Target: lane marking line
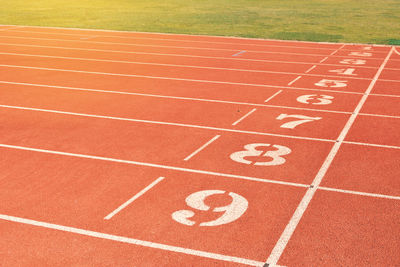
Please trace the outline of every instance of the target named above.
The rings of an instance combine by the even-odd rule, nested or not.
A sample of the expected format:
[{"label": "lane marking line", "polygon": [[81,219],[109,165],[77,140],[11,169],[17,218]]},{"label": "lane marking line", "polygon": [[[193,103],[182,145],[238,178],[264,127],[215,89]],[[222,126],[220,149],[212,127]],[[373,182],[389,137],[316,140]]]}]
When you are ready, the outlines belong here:
[{"label": "lane marking line", "polygon": [[207,171],[195,169],[158,164],[119,159],[106,157],[73,153],[51,150],[35,148],[20,146],[4,144],[0,144],[0,147],[20,150],[36,152],[43,153],[66,156],[79,158],[92,159],[104,161],[109,162],[113,162],[127,164],[140,166],[153,167],[163,169],[179,171],[200,174],[211,175],[221,177],[226,177],[235,179],[267,183],[283,185],[287,185],[296,187],[307,188],[310,186],[308,185],[299,183],[276,180],[267,179],[248,176],[239,175],[226,173],[222,173],[211,171]]},{"label": "lane marking line", "polygon": [[389,115],[379,114],[363,113],[359,113],[359,115],[368,116],[380,117],[391,118],[399,119],[400,117],[399,115],[395,116],[397,115]]},{"label": "lane marking line", "polygon": [[258,84],[254,84],[231,82],[218,81],[200,80],[192,79],[176,78],[162,77],[152,76],[138,75],[120,74],[112,73],[94,72],[75,70],[70,70],[50,68],[36,67],[24,66],[10,65],[0,64],[0,67],[13,68],[29,69],[51,71],[67,72],[88,74],[99,75],[116,76],[129,77],[133,77],[153,79],[169,80],[180,81],[185,81],[202,83],[221,84],[235,85],[246,86],[258,87],[269,88],[281,88],[299,90],[321,91],[328,92],[332,92],[353,94],[357,94],[361,95],[364,93],[348,91],[343,91],[324,89],[317,89],[309,88],[293,87],[273,85]]},{"label": "lane marking line", "polygon": [[301,78],[303,76],[299,76],[293,80],[287,84],[289,85],[287,86],[290,86],[295,82]]},{"label": "lane marking line", "polygon": [[[167,33],[151,32],[125,31],[119,30],[95,29],[89,29],[69,27],[62,27],[40,26],[24,26],[22,27],[28,28],[51,29],[56,29],[76,31],[86,31],[103,32],[131,33],[143,33],[151,35],[155,35],[178,36],[187,36],[200,38],[205,37],[210,37],[220,39],[227,39],[227,38],[239,40],[244,40],[255,41],[253,40],[270,41],[288,43],[293,44],[291,43],[318,44],[324,44],[332,46],[337,46],[338,44],[353,45],[360,45],[378,47],[386,48],[387,47],[391,47],[391,45],[377,44],[354,43],[330,42],[314,42],[310,41],[288,40],[271,39],[259,38],[252,38],[229,36],[217,36],[207,35],[209,36],[190,34]],[[4,24],[0,24],[0,26],[22,26],[20,25]],[[329,49],[334,49],[330,47]]]},{"label": "lane marking line", "polygon": [[283,91],[284,90],[280,90],[265,100],[264,103],[266,103],[273,99],[275,97]]},{"label": "lane marking line", "polygon": [[348,194],[358,195],[370,197],[381,198],[397,200],[400,200],[400,196],[393,196],[381,194],[374,193],[362,192],[350,190],[341,189],[319,186],[318,189],[321,190],[330,191]]},{"label": "lane marking line", "polygon": [[192,153],[183,160],[186,161],[187,161],[197,154],[201,151],[206,147],[219,138],[222,135],[217,135],[215,136],[204,144],[199,148]]},{"label": "lane marking line", "polygon": [[396,48],[394,48],[394,52],[398,55],[400,55],[400,52],[396,50],[398,49]]},{"label": "lane marking line", "polygon": [[97,89],[93,89],[73,87],[57,86],[41,84],[21,83],[16,82],[12,82],[0,81],[0,84],[9,84],[30,86],[39,87],[57,88],[65,90],[78,91],[88,92],[103,93],[117,94],[126,95],[140,96],[160,98],[173,99],[193,101],[219,103],[240,105],[255,106],[264,107],[281,108],[299,110],[304,110],[324,112],[330,113],[347,114],[351,114],[352,112],[328,110],[309,108],[305,108],[285,106],[265,104],[252,103],[231,101],[210,99],[183,97],[176,96],[162,95],[139,93],[120,91],[113,91]]},{"label": "lane marking line", "polygon": [[328,59],[328,57],[326,57],[322,59],[319,63],[322,63]]},{"label": "lane marking line", "polygon": [[240,55],[246,52],[244,49],[243,51],[241,51],[231,56],[235,57]]},{"label": "lane marking line", "polygon": [[104,220],[109,220],[118,213],[144,194],[151,189],[160,182],[166,178],[164,177],[160,177],[158,178],[150,184],[135,195],[117,208],[106,216],[105,215]]},{"label": "lane marking line", "polygon": [[[226,57],[206,56],[195,55],[183,54],[178,54],[170,53],[166,54],[164,53],[146,52],[132,51],[114,50],[96,49],[72,47],[55,46],[39,45],[35,45],[12,43],[5,43],[0,40],[0,45],[11,46],[33,47],[44,48],[51,48],[61,50],[70,50],[89,51],[111,53],[132,54],[154,55],[184,57],[199,58],[220,59],[234,61],[264,62],[276,63],[289,64],[299,64],[306,65],[311,63],[309,62],[288,61],[274,60],[261,59],[239,58]],[[344,67],[340,64],[320,64],[316,63],[318,65],[331,66]],[[379,67],[364,66],[357,66],[358,68],[377,69]],[[390,67],[386,69],[391,69]]]},{"label": "lane marking line", "polygon": [[368,146],[384,148],[396,149],[400,149],[400,146],[386,145],[377,144],[367,143],[359,142],[347,141],[343,141],[343,143],[348,144],[353,144],[357,145]]},{"label": "lane marking line", "polygon": [[[82,61],[105,62],[111,63],[132,64],[140,65],[161,66],[183,68],[191,68],[213,70],[237,71],[240,72],[261,73],[284,74],[300,74],[293,72],[283,72],[268,70],[261,70],[237,69],[216,67],[212,67],[191,65],[186,65],[170,64],[162,63],[142,62],[115,60],[102,59],[82,58],[69,57],[57,56],[39,55],[33,54],[28,54],[12,53],[0,52],[0,54],[16,56],[29,57],[47,58],[58,59],[73,60]],[[317,74],[307,74],[308,76],[325,77],[333,77],[337,78],[342,76],[333,75]],[[371,78],[356,77],[352,77],[349,79],[358,80],[371,80]],[[132,75],[130,74],[122,74],[125,75]],[[386,80],[381,79],[385,82]]]},{"label": "lane marking line", "polygon": [[92,237],[124,243],[145,247],[154,248],[174,252],[208,258],[218,260],[237,263],[250,265],[251,266],[262,266],[262,262],[237,257],[224,255],[215,253],[192,249],[169,245],[147,241],[131,238],[109,234],[103,233],[72,227],[29,219],[1,214],[0,215],[0,219],[2,220],[30,225],[44,228],[49,229]]},{"label": "lane marking line", "polygon": [[246,118],[254,112],[256,111],[256,108],[253,109],[244,115],[236,121],[233,123],[232,122],[232,126],[234,126],[238,124],[240,122]]},{"label": "lane marking line", "polygon": [[[149,47],[172,48],[184,49],[201,50],[205,50],[226,51],[235,52],[239,49],[226,49],[222,48],[202,47],[179,46],[161,45],[151,45],[141,44],[127,43],[109,42],[105,42],[85,40],[70,40],[62,39],[48,38],[28,37],[8,36],[0,35],[0,38],[5,38],[28,39],[46,40],[51,41],[57,41],[81,43],[99,44],[112,45],[129,46],[144,47]],[[251,50],[246,50],[246,52],[265,54],[294,55],[311,56],[320,57],[326,54],[310,54],[304,53],[282,52],[265,51]],[[349,56],[334,56],[332,57],[349,58]],[[379,60],[380,58],[368,58],[371,59],[375,59]],[[355,56],[350,58],[356,58]]]},{"label": "lane marking line", "polygon": [[329,56],[333,56],[334,55],[341,49],[346,45],[344,44],[336,50],[332,52]]},{"label": "lane marking line", "polygon": [[294,139],[309,140],[327,142],[335,142],[335,140],[318,138],[307,137],[278,134],[260,132],[243,130],[225,128],[221,128],[208,126],[203,126],[191,124],[178,123],[157,121],[137,119],[117,117],[91,114],[71,112],[54,110],[36,108],[15,106],[5,105],[0,105],[0,107],[12,109],[33,111],[44,112],[67,115],[78,116],[93,118],[107,119],[120,121],[124,121],[144,123],[152,124],[165,125],[184,127],[191,128],[203,129],[220,131],[229,132],[249,134],[268,136],[273,136],[290,138]]},{"label": "lane marking line", "polygon": [[299,204],[276,244],[267,260],[267,263],[276,264],[286,247],[291,237],[313,197],[321,182],[329,168],[339,149],[351,127],[354,121],[364,104],[369,94],[372,90],[380,75],[393,52],[393,47],[388,53],[385,59],[382,63],[374,78],[368,87],[357,106],[344,127],[337,140],[339,140],[334,145],[322,165],[310,187]]},{"label": "lane marking line", "polygon": [[308,73],[316,67],[316,65],[314,65],[306,71],[304,72],[307,73]]},{"label": "lane marking line", "polygon": [[[82,40],[87,40],[99,37],[100,36],[89,36],[80,38]],[[85,36],[84,34],[83,36]]]}]

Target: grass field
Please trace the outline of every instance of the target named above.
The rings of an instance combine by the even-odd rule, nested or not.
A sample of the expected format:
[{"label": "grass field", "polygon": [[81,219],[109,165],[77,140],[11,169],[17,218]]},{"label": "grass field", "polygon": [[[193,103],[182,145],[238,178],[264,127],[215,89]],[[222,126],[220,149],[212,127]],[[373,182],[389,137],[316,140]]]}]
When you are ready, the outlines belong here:
[{"label": "grass field", "polygon": [[49,0],[37,0],[33,1],[19,0],[1,1],[0,14],[0,24],[73,27],[122,30],[199,34],[284,39],[316,41],[347,42],[375,43],[384,44],[400,44],[400,0],[264,0],[172,0],[164,1],[148,0],[144,1],[134,0],[71,0],[67,1]]}]

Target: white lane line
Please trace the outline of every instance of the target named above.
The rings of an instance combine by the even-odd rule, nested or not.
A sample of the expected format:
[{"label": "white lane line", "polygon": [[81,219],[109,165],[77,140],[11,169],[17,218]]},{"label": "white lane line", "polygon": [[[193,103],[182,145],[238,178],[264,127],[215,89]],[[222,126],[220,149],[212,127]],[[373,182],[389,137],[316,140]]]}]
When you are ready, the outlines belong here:
[{"label": "white lane line", "polygon": [[365,113],[361,113],[358,115],[367,116],[381,117],[392,118],[399,119],[400,117],[400,116],[391,115],[377,114]]},{"label": "white lane line", "polygon": [[232,122],[232,126],[235,126],[236,125],[250,115],[257,110],[256,109],[255,107],[254,109],[253,109],[244,115],[236,121],[233,123]]},{"label": "white lane line", "polygon": [[295,82],[301,78],[303,76],[299,76],[293,80],[287,84],[289,85],[287,86],[290,86]]},{"label": "white lane line", "polygon": [[57,86],[41,84],[22,83],[14,82],[0,81],[0,84],[9,84],[29,86],[40,87],[57,88],[65,90],[77,91],[90,92],[94,92],[116,94],[127,95],[140,96],[160,98],[171,99],[185,100],[192,101],[205,102],[220,103],[240,105],[254,106],[265,107],[275,107],[288,109],[303,110],[315,111],[331,113],[346,114],[351,114],[352,112],[328,110],[309,108],[305,108],[285,106],[253,103],[230,101],[198,98],[184,97],[164,95],[157,95],[151,94],[139,93],[120,91],[113,91],[97,89],[93,89],[73,87]]},{"label": "white lane line", "polygon": [[[47,58],[58,59],[73,60],[82,61],[105,62],[111,63],[132,64],[140,65],[163,66],[170,67],[187,68],[191,68],[213,70],[238,71],[239,72],[262,73],[285,74],[299,74],[297,73],[289,72],[285,72],[266,70],[237,69],[216,67],[189,65],[168,64],[164,63],[142,62],[133,61],[115,60],[102,59],[82,58],[56,56],[42,55],[32,54],[10,53],[4,52],[0,52],[0,54],[16,56],[29,57]],[[309,76],[326,77],[343,77],[341,76],[333,75],[315,74],[308,74]],[[371,80],[371,78],[351,77],[351,79],[362,80]],[[130,75],[130,74],[121,74],[124,75]],[[137,76],[134,73],[133,76]],[[114,74],[113,72],[109,74]]]},{"label": "white lane line", "polygon": [[[0,45],[11,46],[31,47],[44,48],[51,48],[61,50],[70,50],[89,51],[110,53],[129,54],[151,55],[168,56],[199,58],[220,59],[234,61],[238,61],[261,62],[275,63],[294,64],[301,64],[303,65],[310,64],[310,62],[286,61],[277,60],[257,59],[241,58],[223,57],[207,56],[197,55],[181,54],[167,53],[169,54],[161,53],[150,52],[128,51],[119,50],[97,49],[90,48],[70,47],[55,46],[39,45],[35,45],[12,43],[5,43],[0,41]],[[362,66],[356,66],[359,68],[378,69],[378,67]],[[316,65],[335,66],[339,66],[344,67],[340,64],[318,64]]]},{"label": "white lane line", "polygon": [[247,51],[243,50],[239,52],[231,56],[235,57],[240,55],[246,52]]},{"label": "white lane line", "polygon": [[137,119],[108,116],[89,114],[72,112],[53,110],[36,108],[16,106],[4,105],[0,105],[0,107],[12,109],[33,111],[53,113],[58,114],[62,114],[75,116],[79,116],[93,118],[107,119],[120,121],[124,121],[144,123],[152,124],[165,125],[185,127],[192,128],[212,130],[239,133],[250,134],[268,136],[274,136],[290,138],[294,139],[307,140],[319,141],[326,142],[335,142],[334,140],[318,138],[307,137],[278,134],[260,132],[243,130],[225,128],[221,128],[208,126],[203,126],[191,124],[178,123],[157,121]]},{"label": "white lane line", "polygon": [[372,81],[352,114],[344,127],[338,138],[338,142],[336,142],[331,150],[325,160],[312,183],[313,187],[309,188],[301,201],[295,211],[289,222],[285,228],[278,241],[272,251],[268,259],[267,258],[267,263],[272,264],[276,264],[278,261],[304,213],[312,199],[321,182],[329,168],[339,149],[351,127],[354,121],[364,104],[369,94],[372,90],[375,84],[384,68],[390,57],[393,52],[392,48],[382,63],[379,69],[375,75]]},{"label": "white lane line", "polygon": [[221,136],[219,135],[217,135],[215,136],[207,142],[184,159],[184,161],[187,161],[197,154],[201,151],[206,147],[216,140]]},{"label": "white lane line", "polygon": [[[205,50],[224,51],[235,52],[239,49],[233,49],[205,47],[178,46],[164,45],[154,45],[127,43],[110,42],[106,42],[86,40],[71,40],[52,38],[44,38],[30,37],[8,36],[0,35],[0,38],[6,38],[27,39],[40,40],[69,42],[82,43],[112,45],[128,46],[143,47],[149,47],[170,48],[200,50]],[[295,55],[321,57],[326,54],[309,54],[305,53],[283,52],[264,51],[254,50],[245,50],[248,52],[263,54]],[[347,58],[350,56],[333,56],[336,57]],[[380,58],[370,58],[368,59],[382,59]]]},{"label": "white lane line", "polygon": [[265,100],[264,103],[266,103],[273,99],[275,97],[283,91],[284,90],[280,90]]},{"label": "white lane line", "polygon": [[328,59],[328,57],[326,57],[322,59],[319,63],[323,63],[324,61]]},{"label": "white lane line", "polygon": [[264,264],[261,262],[237,257],[224,255],[215,253],[174,246],[126,237],[103,233],[72,227],[56,224],[39,221],[18,217],[0,214],[0,219],[3,220],[29,225],[66,232],[92,237],[124,243],[145,247],[160,249],[162,250],[203,257],[212,259],[249,265],[252,266],[261,266]]},{"label": "white lane line", "polygon": [[400,55],[400,52],[396,50],[398,49],[396,48],[394,48],[394,52],[398,55]]},{"label": "white lane line", "polygon": [[106,216],[105,215],[104,220],[109,220],[118,213],[129,205],[134,201],[140,197],[152,188],[157,184],[162,181],[166,177],[160,177],[158,178],[146,187],[131,198],[127,201],[121,205],[116,209]]},{"label": "white lane line", "polygon": [[362,192],[357,191],[340,189],[326,187],[320,186],[319,185],[318,189],[321,190],[337,192],[341,193],[358,195],[370,197],[381,198],[397,200],[400,200],[400,196],[393,196],[381,194],[374,193]]},{"label": "white lane line", "polygon": [[360,145],[364,146],[368,146],[384,148],[396,149],[400,149],[400,146],[386,145],[377,144],[367,143],[359,142],[347,141],[343,141],[343,143],[348,144]]},{"label": "white lane line", "polygon": [[267,88],[283,88],[297,90],[322,91],[327,92],[331,92],[353,94],[358,94],[363,95],[359,92],[346,91],[342,91],[325,89],[317,89],[309,88],[293,87],[272,85],[258,84],[254,84],[231,82],[218,81],[200,80],[193,79],[175,78],[163,77],[153,76],[139,75],[123,74],[111,73],[97,72],[87,71],[58,69],[56,68],[48,68],[38,67],[24,66],[10,65],[0,64],[0,67],[13,68],[29,69],[50,71],[69,72],[74,73],[78,73],[98,75],[116,76],[127,77],[133,77],[153,79],[169,80],[180,81],[185,81],[202,83],[221,84],[235,85],[246,86],[258,87]]},{"label": "white lane line", "polygon": [[226,177],[236,179],[259,182],[275,184],[292,186],[297,187],[307,188],[310,186],[300,183],[288,182],[276,180],[260,178],[248,176],[239,175],[209,171],[179,167],[172,166],[152,163],[142,162],[112,158],[98,156],[73,153],[52,150],[35,148],[20,146],[4,144],[0,144],[0,147],[28,151],[43,153],[58,155],[80,158],[100,160],[102,161],[113,162],[142,166],[153,167],[162,169],[173,170],[192,173],[201,174],[212,175],[220,177]]},{"label": "white lane line", "polygon": [[346,45],[344,44],[336,50],[332,52],[329,56],[333,56],[334,55],[341,49]]},{"label": "white lane line", "polygon": [[307,73],[308,73],[316,67],[316,65],[314,65],[311,67],[306,71],[304,72]]},{"label": "white lane line", "polygon": [[[314,42],[310,41],[288,40],[271,39],[259,38],[248,38],[244,37],[224,36],[213,36],[207,35],[209,36],[190,34],[164,33],[154,32],[149,32],[127,31],[118,30],[96,29],[72,28],[59,27],[43,26],[30,26],[26,25],[25,28],[54,29],[68,30],[75,31],[84,31],[105,32],[131,34],[137,34],[135,33],[143,34],[143,33],[156,36],[156,35],[160,36],[164,35],[169,36],[193,36],[197,38],[205,38],[210,37],[220,39],[230,39],[251,41],[258,40],[269,42],[270,41],[277,42],[293,44],[292,43],[308,44],[331,45],[325,49],[331,50],[333,48],[330,46],[335,46],[339,44],[350,45],[360,45],[378,47],[386,48],[387,47],[391,48],[391,45],[377,44],[354,43],[330,42]],[[19,26],[21,25],[5,24],[0,24],[0,26]],[[309,46],[304,48],[310,48]],[[292,47],[292,45],[289,46]]]},{"label": "white lane line", "polygon": [[[82,40],[87,40],[99,37],[100,36],[89,36],[80,38]],[[83,36],[85,36],[84,34]]]}]

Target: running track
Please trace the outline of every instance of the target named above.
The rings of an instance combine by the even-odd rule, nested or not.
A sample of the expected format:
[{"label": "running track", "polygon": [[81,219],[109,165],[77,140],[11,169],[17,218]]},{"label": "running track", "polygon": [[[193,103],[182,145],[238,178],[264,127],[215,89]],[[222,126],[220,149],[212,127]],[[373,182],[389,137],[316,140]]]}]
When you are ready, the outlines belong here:
[{"label": "running track", "polygon": [[118,266],[393,266],[400,264],[400,179],[400,109],[400,54],[396,47],[199,36],[1,25],[0,34],[0,266],[69,266],[73,265]]}]

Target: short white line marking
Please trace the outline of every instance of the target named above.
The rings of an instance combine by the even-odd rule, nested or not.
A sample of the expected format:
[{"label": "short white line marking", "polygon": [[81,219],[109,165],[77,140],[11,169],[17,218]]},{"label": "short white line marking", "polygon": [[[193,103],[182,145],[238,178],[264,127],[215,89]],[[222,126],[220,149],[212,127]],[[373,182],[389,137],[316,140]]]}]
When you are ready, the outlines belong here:
[{"label": "short white line marking", "polygon": [[378,114],[364,113],[360,113],[360,115],[367,116],[381,117],[392,118],[399,119],[400,117],[400,116],[388,115]]},{"label": "short white line marking", "polygon": [[215,136],[203,145],[188,156],[183,160],[186,161],[187,161],[197,154],[201,151],[206,147],[216,140],[221,136],[219,135],[217,135]]},{"label": "short white line marking", "polygon": [[350,144],[360,145],[364,146],[368,146],[384,148],[399,149],[400,149],[400,146],[384,145],[379,144],[375,144],[359,142],[347,141],[343,141],[343,143]]},{"label": "short white line marking", "polygon": [[314,65],[306,71],[304,72],[307,73],[308,73],[316,67],[316,65]]},{"label": "short white line marking", "polygon": [[273,99],[275,97],[283,91],[284,90],[280,90],[265,100],[264,103],[266,103]]},{"label": "short white line marking", "polygon": [[82,40],[87,40],[99,37],[100,36],[87,36],[89,37],[85,37],[79,38]]},{"label": "short white line marking", "polygon": [[334,55],[341,49],[346,45],[344,44],[336,50],[331,53],[330,56],[333,56]]},{"label": "short white line marking", "polygon": [[[46,55],[28,54],[14,53],[0,52],[0,54],[17,56],[30,57],[47,58],[62,59],[71,60],[86,61],[103,62],[118,63],[125,64],[148,65],[171,67],[184,68],[207,69],[215,70],[236,71],[240,72],[263,73],[286,74],[298,74],[291,72],[282,72],[278,71],[266,70],[237,69],[206,66],[187,65],[171,64],[161,63],[147,62],[116,60],[103,59],[85,58],[68,57],[60,56],[52,56]],[[340,77],[342,76],[333,75],[313,74],[309,74],[310,76],[327,77]],[[371,78],[353,77],[351,79],[362,80],[371,80]],[[127,76],[136,76],[138,75],[132,74],[120,74]],[[105,74],[119,74],[117,73],[102,73]]]},{"label": "short white line marking", "polygon": [[268,183],[293,186],[296,187],[308,188],[310,186],[304,184],[267,179],[247,176],[239,175],[209,171],[179,167],[150,163],[119,159],[97,156],[66,152],[35,148],[4,144],[0,144],[0,147],[14,149],[44,153],[51,154],[74,157],[80,158],[100,160],[102,161],[113,162],[142,166],[152,167],[171,170],[193,173],[211,175],[222,177],[229,177],[229,178]]},{"label": "short white line marking", "polygon": [[69,115],[75,116],[79,116],[92,118],[109,119],[111,120],[126,121],[144,123],[153,124],[168,125],[193,128],[213,130],[229,132],[241,133],[259,135],[272,136],[276,136],[289,138],[296,139],[310,140],[328,142],[335,142],[334,140],[318,138],[306,137],[277,134],[259,132],[242,130],[223,128],[214,127],[208,126],[204,126],[189,124],[168,122],[156,121],[137,119],[108,116],[90,114],[70,112],[54,110],[36,108],[24,107],[13,106],[7,105],[0,105],[0,107],[14,109],[35,111]]},{"label": "short white line marking", "polygon": [[319,63],[323,63],[324,61],[328,59],[328,57],[326,57],[322,59]]},{"label": "short white line marking", "polygon": [[264,264],[261,262],[247,259],[231,256],[197,250],[158,243],[131,238],[98,232],[72,227],[49,223],[28,219],[12,216],[0,214],[0,219],[8,221],[41,227],[66,232],[103,239],[115,241],[123,243],[132,244],[140,246],[153,248],[180,253],[202,257],[230,262],[232,262],[254,266],[261,266]]},{"label": "short white line marking", "polygon": [[203,83],[225,84],[234,85],[247,86],[267,88],[283,88],[295,90],[301,90],[318,91],[331,92],[353,94],[358,94],[362,95],[363,93],[358,92],[346,91],[342,91],[326,89],[317,89],[296,87],[280,86],[260,84],[254,84],[231,82],[218,81],[200,80],[193,79],[175,78],[163,77],[140,75],[120,74],[114,73],[92,72],[90,71],[70,70],[50,68],[36,67],[24,66],[10,65],[0,64],[0,67],[14,68],[29,69],[52,71],[66,72],[79,73],[99,75],[119,76],[126,77],[134,77],[154,79],[168,80],[185,81]]},{"label": "short white line marking", "polygon": [[396,50],[398,49],[394,48],[394,52],[398,55],[400,55],[400,52]]},{"label": "short white line marking", "polygon": [[[41,45],[35,45],[12,43],[6,43],[0,41],[0,45],[13,46],[29,47],[50,48],[65,50],[93,51],[100,52],[110,53],[129,54],[153,55],[182,57],[199,58],[221,59],[233,61],[239,61],[262,62],[278,63],[289,64],[309,64],[309,62],[288,61],[274,60],[266,60],[268,59],[262,60],[258,59],[238,58],[226,57],[204,56],[199,55],[179,54],[170,53],[168,54],[163,53],[131,51],[116,50],[96,49],[85,48],[75,47],[51,46]],[[364,68],[377,69],[377,67],[366,66],[358,66],[358,68]],[[333,66],[343,66],[338,64],[322,64],[320,65]],[[389,69],[391,68],[386,68]]]},{"label": "short white line marking", "polygon": [[293,80],[287,84],[289,85],[287,86],[290,86],[295,82],[301,78],[303,76],[299,76]]},{"label": "short white line marking", "polygon": [[57,86],[41,84],[22,83],[14,82],[0,81],[0,84],[10,84],[31,86],[40,87],[57,88],[65,90],[77,91],[106,93],[115,94],[127,95],[140,96],[160,98],[173,99],[204,102],[222,103],[244,105],[250,106],[269,107],[275,107],[289,109],[302,110],[317,111],[330,113],[347,114],[351,114],[352,112],[328,110],[309,108],[305,108],[285,106],[252,103],[231,101],[198,98],[184,97],[164,95],[157,95],[151,94],[139,93],[120,91],[113,91],[97,89],[93,89],[73,87]]},{"label": "short white line marking", "polygon": [[250,115],[257,110],[256,109],[255,107],[254,109],[253,109],[246,114],[244,115],[236,121],[233,123],[232,122],[232,126],[235,126],[236,125]]},{"label": "short white line marking", "polygon": [[160,177],[158,178],[146,187],[131,198],[105,217],[104,218],[105,220],[109,220],[110,219],[133,202],[134,201],[140,197],[164,179],[166,178],[164,177]]},{"label": "short white line marking", "polygon": [[243,51],[241,51],[231,56],[233,56],[234,57],[242,54],[246,52],[244,49]]},{"label": "short white line marking", "polygon": [[313,197],[321,182],[324,177],[343,142],[353,123],[363,106],[369,94],[372,90],[381,73],[393,52],[393,48],[392,48],[381,65],[357,106],[345,125],[338,138],[338,142],[335,143],[318,172],[312,183],[313,187],[309,188],[299,204],[272,251],[266,262],[270,264],[276,264],[278,261],[291,237],[302,217]]},{"label": "short white line marking", "polygon": [[374,193],[361,192],[357,191],[340,189],[324,187],[323,186],[319,186],[318,189],[329,191],[338,192],[342,193],[358,195],[371,197],[384,198],[389,199],[400,200],[400,196],[393,196],[380,194]]}]

